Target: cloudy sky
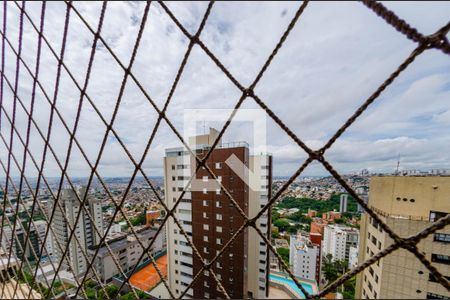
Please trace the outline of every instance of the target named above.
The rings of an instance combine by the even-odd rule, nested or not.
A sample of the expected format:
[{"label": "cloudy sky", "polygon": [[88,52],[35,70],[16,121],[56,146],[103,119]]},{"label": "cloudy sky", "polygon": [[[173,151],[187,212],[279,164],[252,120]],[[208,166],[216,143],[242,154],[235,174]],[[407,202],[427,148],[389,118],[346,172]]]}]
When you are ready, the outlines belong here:
[{"label": "cloudy sky", "polygon": [[[314,2],[309,4],[282,48],[255,89],[256,94],[308,145],[315,149],[320,148],[346,120],[407,57],[416,45],[383,21],[359,2]],[[333,146],[326,154],[326,158],[342,173],[354,172],[366,168],[375,172],[393,172],[400,154],[402,169],[450,168],[450,58],[437,50],[428,50],[417,58]],[[215,4],[201,36],[202,40],[240,82],[246,87],[251,83],[285,30],[301,3],[287,2],[239,3],[221,2]],[[187,39],[157,3],[152,3],[142,39],[132,71],[153,100],[162,109],[188,45]],[[195,45],[167,111],[168,116],[179,131],[184,132],[184,109],[231,109],[242,94],[199,47]],[[113,126],[135,159],[140,160],[158,115],[131,78],[125,88],[122,101]],[[146,3],[126,2],[110,2],[107,9],[101,34],[124,65],[128,64]],[[87,93],[107,121],[111,119],[124,73],[101,42],[96,51]],[[390,2],[384,4],[424,34],[431,34],[450,20],[450,2]],[[266,115],[266,151],[273,153],[275,175],[290,176],[306,158],[306,154]],[[64,60],[80,87],[84,82],[93,36],[73,11],[70,17],[67,43]],[[91,162],[97,158],[105,127],[89,102],[85,98],[76,137]],[[130,176],[133,171],[132,164],[116,139],[110,133],[98,169],[102,176]],[[181,145],[166,123],[162,121],[143,165],[148,175],[163,175],[162,164],[164,149]],[[62,70],[56,107],[72,131],[80,96],[80,92],[66,71]],[[51,3],[47,5],[44,34],[59,56],[65,17],[65,3]],[[198,28],[207,3],[174,2],[166,4],[192,34]],[[45,42],[42,48],[39,79],[47,95],[53,99],[57,62]],[[37,33],[25,17],[23,25],[22,57],[34,73],[36,63]],[[254,122],[236,120],[225,134],[224,141],[248,141],[259,150],[260,142],[253,139]],[[59,118],[55,114],[50,143],[59,161],[65,164],[69,137]],[[33,119],[45,136],[49,122],[50,106],[42,91],[37,88]],[[7,36],[17,51],[20,12],[15,3],[7,2]],[[75,144],[71,152],[68,170],[69,176],[89,176],[89,167]],[[18,96],[29,111],[31,101],[32,78],[22,64],[19,73]],[[98,24],[101,3],[75,2],[75,6],[95,30]],[[44,143],[36,128],[32,125],[30,147],[37,164],[41,162]],[[4,73],[11,84],[15,83],[16,60],[13,51],[6,45]],[[25,141],[28,118],[21,105],[17,103],[15,122],[19,133]],[[47,152],[45,176],[59,176],[60,172],[52,152]],[[13,111],[13,93],[5,80],[3,105],[10,118]],[[26,9],[35,24],[39,27],[41,2],[26,3]],[[2,110],[1,133],[9,143],[11,125]],[[14,133],[13,152],[21,165],[23,149],[18,136]],[[315,163],[306,170],[305,175],[326,175],[326,171]],[[36,169],[28,156],[26,175],[36,177]],[[204,126],[220,127],[224,123],[219,116],[216,121],[205,121]],[[0,140],[0,158],[6,165],[7,149]],[[242,108],[257,109],[258,105],[251,99],[246,99]],[[12,162],[11,173],[17,176],[18,170]],[[203,124],[199,121],[198,130],[203,132]],[[245,119],[245,112],[237,114]]]}]

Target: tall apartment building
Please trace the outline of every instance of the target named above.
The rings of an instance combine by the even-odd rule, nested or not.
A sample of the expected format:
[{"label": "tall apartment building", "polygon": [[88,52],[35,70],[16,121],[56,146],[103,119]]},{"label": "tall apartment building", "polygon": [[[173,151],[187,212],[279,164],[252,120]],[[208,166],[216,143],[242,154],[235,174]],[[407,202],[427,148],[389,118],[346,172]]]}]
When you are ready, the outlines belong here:
[{"label": "tall apartment building", "polygon": [[[226,195],[208,173],[206,169],[200,168],[195,178],[196,182],[189,187],[176,211],[176,215],[183,227],[206,262],[210,262],[243,223],[243,219]],[[266,155],[250,156],[248,147],[246,143],[223,144],[219,142],[218,147],[213,151],[208,159],[207,164],[236,201],[241,209],[250,217],[254,217],[267,202],[271,191],[271,157]],[[269,251],[267,246],[252,227],[241,233],[233,243],[219,258],[212,267],[231,298],[265,298],[268,294]],[[195,255],[171,217],[167,224],[168,274],[170,287],[177,297],[183,292],[203,265]],[[164,161],[165,175],[165,202],[171,209],[195,170],[195,160],[184,148],[166,149]],[[186,298],[224,298],[210,272],[204,271],[186,294]],[[189,139],[199,157],[204,157],[219,134],[216,130],[210,129],[210,133]],[[258,220],[257,225],[266,236],[270,238],[270,210]],[[247,167],[253,172],[262,190],[258,191],[249,188],[242,178],[248,178]],[[242,163],[237,175],[225,161],[234,154]]]},{"label": "tall apartment building", "polygon": [[322,245],[322,255],[325,256],[328,254],[332,255],[333,260],[349,260],[350,256],[350,248],[358,246],[359,232],[357,229],[346,226],[340,225],[327,225],[324,229],[324,236]]},{"label": "tall apartment building", "polygon": [[319,277],[319,273],[318,266],[320,267],[320,245],[313,244],[311,240],[307,237],[300,234],[298,235],[292,235],[290,238],[290,242],[289,263],[292,269],[294,275],[300,278],[318,281]]},{"label": "tall apartment building", "polygon": [[42,242],[44,238],[47,227],[47,223],[42,220],[34,221],[35,226],[30,226],[30,231],[28,235],[28,243],[24,242],[27,236],[21,226],[17,225],[15,229],[15,233],[12,232],[12,227],[8,226],[4,226],[3,232],[2,249],[5,251],[9,252],[10,247],[12,242],[12,251],[15,255],[18,259],[22,260],[26,259],[29,261],[34,261],[38,257],[42,255],[47,256],[47,247],[44,247],[43,252],[44,253],[40,253]]},{"label": "tall apartment building", "polygon": [[[370,195],[368,204],[392,230],[402,237],[407,237],[415,234],[422,230],[441,217],[450,213],[450,177],[411,177],[388,176],[384,177],[372,177],[370,184]],[[412,299],[450,299],[450,292],[436,282],[435,278],[413,254],[406,250],[398,249],[366,269],[358,275],[357,280],[355,297],[369,299],[393,298]],[[418,248],[433,265],[437,269],[450,280],[450,225],[424,239],[418,244]],[[361,221],[361,236],[359,248],[359,263],[363,262],[381,250],[391,245],[393,241],[374,219],[365,214]]]},{"label": "tall apartment building", "polygon": [[[101,237],[94,229],[93,223],[103,235],[103,222],[101,202],[88,196],[85,206],[89,212],[93,219],[91,220],[82,207],[76,197],[75,192],[71,189],[63,189],[59,200],[62,210],[57,206],[55,212],[54,218],[51,225],[54,231],[53,242],[53,257],[58,261],[63,260],[65,269],[71,268],[76,275],[82,274],[87,268],[87,262],[82,252],[88,253],[86,248],[97,245]],[[71,230],[69,229],[72,228],[81,245],[79,245],[74,236],[70,242],[68,255],[71,265],[67,266],[67,260],[62,257],[63,253],[57,245],[58,240],[64,251],[66,247]],[[77,192],[81,200],[83,198],[86,190],[83,186]],[[78,213],[81,208],[81,215],[77,223],[75,223]],[[49,210],[54,205],[54,201],[49,201]]]},{"label": "tall apartment building", "polygon": [[[137,238],[141,241],[144,247],[148,247],[151,241],[156,237],[152,247],[148,252],[148,253],[154,257],[163,254],[166,248],[166,241],[165,230],[162,231],[156,236],[157,227],[145,227],[136,230],[137,239],[133,233],[123,234],[119,237],[96,246],[92,246],[88,248],[88,253],[89,257],[93,257],[98,247],[99,248],[94,265],[103,283],[108,283],[112,281],[114,276],[120,276],[122,275],[114,260],[116,260],[123,272],[127,272],[133,268],[136,264],[150,261],[149,255],[144,255],[142,261],[138,261],[144,250],[139,243]],[[106,244],[108,244],[109,250]]]}]

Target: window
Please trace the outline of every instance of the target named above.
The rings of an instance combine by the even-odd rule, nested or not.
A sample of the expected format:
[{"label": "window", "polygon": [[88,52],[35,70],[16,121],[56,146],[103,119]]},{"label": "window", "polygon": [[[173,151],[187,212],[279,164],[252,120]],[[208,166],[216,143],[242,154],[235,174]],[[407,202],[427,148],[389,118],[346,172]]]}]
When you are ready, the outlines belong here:
[{"label": "window", "polygon": [[[217,262],[216,265],[217,268],[221,269],[222,268],[222,264],[219,262]],[[231,278],[230,279],[231,281]]]},{"label": "window", "polygon": [[216,214],[216,219],[218,220],[222,220],[222,215],[220,214]]},{"label": "window", "polygon": [[208,176],[203,176],[202,178],[203,182],[208,182]]},{"label": "window", "polygon": [[218,176],[217,179],[218,182],[222,182],[222,176]]},{"label": "window", "polygon": [[434,241],[446,243],[450,243],[450,234],[439,233],[435,233],[434,236]]},{"label": "window", "polygon": [[209,276],[209,271],[207,270],[204,271],[204,276]]},{"label": "window", "polygon": [[379,279],[378,275],[375,275],[375,281],[377,284]]},{"label": "window", "polygon": [[209,230],[209,225],[207,224],[203,224],[203,229],[205,230]]},{"label": "window", "polygon": [[373,235],[371,239],[371,240],[374,245],[378,244],[377,243],[377,240]]},{"label": "window", "polygon": [[172,170],[175,170],[175,165],[170,166],[172,167]]},{"label": "window", "polygon": [[176,177],[174,176],[172,176],[172,181],[175,181],[176,179]]},{"label": "window", "polygon": [[210,295],[208,294],[210,293],[205,292],[204,294],[205,298],[207,298],[208,299]]},{"label": "window", "polygon": [[215,168],[217,169],[221,169],[221,163],[220,162],[216,162],[215,164]]},{"label": "window", "polygon": [[204,253],[207,254],[209,253],[209,251],[207,247],[204,247],[203,250]]},{"label": "window", "polygon": [[[437,282],[437,280],[435,276],[431,273],[429,275],[429,279],[427,279],[431,282]],[[443,277],[450,281],[450,276],[445,276]]]},{"label": "window", "polygon": [[220,226],[216,226],[216,232],[217,232],[221,233],[222,231],[222,227]]},{"label": "window", "polygon": [[207,281],[204,281],[204,285],[205,287],[209,287],[209,285]]},{"label": "window", "polygon": [[203,212],[203,218],[208,219],[207,213],[205,212]]},{"label": "window", "polygon": [[216,242],[219,246],[220,245],[222,244],[222,239],[218,238],[217,237]]},{"label": "window", "polygon": [[450,265],[450,256],[438,254],[432,254],[432,255],[431,259],[433,263],[434,262],[444,264]]},{"label": "window", "polygon": [[203,188],[203,194],[207,194],[207,189],[205,188]]},{"label": "window", "polygon": [[217,189],[216,190],[216,195],[220,195],[221,193],[221,189],[219,188]]},{"label": "window", "polygon": [[176,190],[175,186],[174,188],[173,186],[172,191],[175,192]]},{"label": "window", "polygon": [[203,206],[208,206],[208,201],[207,200],[203,200]]},{"label": "window", "polygon": [[449,214],[444,212],[430,211],[429,220],[430,222],[434,222],[443,217],[447,216]]},{"label": "window", "polygon": [[426,298],[427,299],[450,299],[450,298],[445,296],[433,293],[428,292]]},{"label": "window", "polygon": [[204,242],[208,242],[208,236],[204,236],[203,239]]}]

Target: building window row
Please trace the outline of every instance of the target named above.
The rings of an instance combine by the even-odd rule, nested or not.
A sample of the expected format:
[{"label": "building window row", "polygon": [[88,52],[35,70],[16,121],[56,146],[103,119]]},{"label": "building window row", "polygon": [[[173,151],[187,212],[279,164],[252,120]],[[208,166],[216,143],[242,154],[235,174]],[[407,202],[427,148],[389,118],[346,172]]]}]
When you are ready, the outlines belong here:
[{"label": "building window row", "polygon": [[428,292],[426,298],[427,299],[450,299],[449,297],[433,293]]},{"label": "building window row", "polygon": [[439,254],[432,254],[432,255],[431,259],[433,263],[434,262],[444,264],[450,265],[450,256]]},{"label": "building window row", "polygon": [[434,241],[446,243],[450,243],[450,234],[440,233],[435,233],[434,236]]},{"label": "building window row", "polygon": [[[429,279],[427,279],[431,282],[437,282],[437,280],[435,276],[431,273],[429,275]],[[450,276],[444,276],[444,278],[446,278],[449,282],[450,280]]]}]

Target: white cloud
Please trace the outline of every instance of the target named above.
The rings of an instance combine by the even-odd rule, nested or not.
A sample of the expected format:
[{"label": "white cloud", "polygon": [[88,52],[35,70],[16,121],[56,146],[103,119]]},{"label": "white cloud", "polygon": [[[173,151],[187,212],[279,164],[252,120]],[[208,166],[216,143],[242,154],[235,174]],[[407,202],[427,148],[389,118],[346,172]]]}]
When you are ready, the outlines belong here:
[{"label": "white cloud", "polygon": [[[256,88],[256,92],[279,117],[313,149],[319,148],[410,53],[416,45],[359,3],[311,2]],[[342,173],[363,168],[391,171],[400,152],[405,167],[418,168],[450,167],[448,153],[448,132],[450,128],[449,79],[450,62],[447,55],[432,49],[418,58],[355,123],[326,154]],[[292,2],[239,3],[218,2],[214,6],[201,38],[237,79],[247,86],[251,83],[283,33],[300,4]],[[132,71],[155,103],[162,110],[189,42],[157,3],[152,3],[144,33]],[[183,108],[233,108],[241,93],[199,47],[195,45],[167,112],[177,129],[182,132]],[[140,159],[158,116],[136,85],[129,78],[114,126],[136,160]],[[124,65],[128,64],[137,34],[145,3],[108,2],[102,35]],[[105,48],[99,44],[87,92],[108,123],[112,115],[124,73]],[[429,2],[418,5],[397,2],[385,4],[425,34],[432,33],[449,20],[450,3]],[[65,61],[79,85],[83,84],[93,36],[72,11]],[[306,156],[274,122],[268,119],[268,150],[274,154],[275,174],[290,175],[302,162]],[[85,98],[76,136],[92,163],[96,159],[105,128],[92,107]],[[179,145],[176,137],[167,125],[162,121],[144,164],[149,175],[161,175],[164,149]],[[109,137],[99,168],[103,176],[129,176],[134,168],[114,138]],[[69,127],[73,128],[80,92],[63,69],[57,105]],[[59,55],[65,16],[65,3],[48,3],[45,22],[45,36]],[[196,31],[207,5],[201,2],[177,3],[167,4],[192,34]],[[57,63],[45,44],[42,51],[40,79],[49,97],[53,97]],[[51,141],[59,160],[64,164],[69,136],[55,115]],[[23,57],[34,73],[37,36],[27,20],[24,24]],[[51,107],[38,89],[34,113],[37,124],[46,135]],[[101,4],[78,2],[74,4],[96,31]],[[17,48],[19,12],[14,3],[8,3],[8,36]],[[69,175],[87,175],[89,170],[78,149],[74,145],[69,166]],[[19,95],[26,106],[30,106],[32,79],[21,66]],[[43,143],[33,128],[30,148],[40,164]],[[224,140],[239,140],[249,138],[238,124],[232,124]],[[15,57],[8,48],[6,58],[5,75],[14,83]],[[18,106],[16,120],[18,129],[25,138],[27,117]],[[38,26],[41,3],[27,3],[27,10]],[[60,175],[53,158],[48,152],[45,175]],[[5,84],[4,107],[12,115],[12,93]],[[20,162],[23,150],[15,136],[14,150]],[[9,139],[9,126],[3,116],[1,133]],[[312,174],[325,174],[323,168],[311,166],[306,172]],[[0,141],[0,160],[7,161],[7,151]],[[242,107],[257,108],[256,104],[248,98]],[[28,164],[27,174],[35,175],[32,164]]]}]

